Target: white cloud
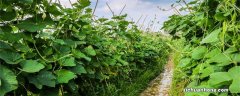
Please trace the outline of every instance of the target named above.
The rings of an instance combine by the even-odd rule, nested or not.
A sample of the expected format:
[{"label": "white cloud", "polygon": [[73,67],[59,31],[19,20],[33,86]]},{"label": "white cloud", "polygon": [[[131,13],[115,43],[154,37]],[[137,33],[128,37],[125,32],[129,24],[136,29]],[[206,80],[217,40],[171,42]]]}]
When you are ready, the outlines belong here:
[{"label": "white cloud", "polygon": [[[152,28],[156,27],[155,28],[155,31],[158,31],[162,25],[164,21],[166,21],[167,20],[169,16],[173,15],[175,13],[174,10],[166,11],[162,11],[157,8],[158,6],[162,8],[169,9],[171,5],[171,3],[161,3],[161,1],[153,2],[146,0],[99,0],[98,6],[95,13],[98,17],[104,17],[109,18],[113,15],[112,14],[106,3],[108,3],[111,8],[114,12],[115,15],[118,15],[124,6],[125,4],[126,6],[124,10],[123,11],[123,15],[124,13],[128,14],[128,18],[126,19],[136,21],[142,16],[141,20],[139,21],[139,25],[140,27],[143,22],[145,28],[148,27],[150,21],[151,23],[152,19],[154,23],[155,22]],[[67,7],[69,7],[71,6],[68,0],[60,0],[62,4],[63,4]],[[94,8],[96,1],[97,0],[91,0],[92,2],[91,6],[90,7]],[[71,0],[72,2],[76,2],[76,0]],[[147,17],[145,21],[144,23],[144,20],[145,17]],[[157,23],[158,22],[160,23]]]}]

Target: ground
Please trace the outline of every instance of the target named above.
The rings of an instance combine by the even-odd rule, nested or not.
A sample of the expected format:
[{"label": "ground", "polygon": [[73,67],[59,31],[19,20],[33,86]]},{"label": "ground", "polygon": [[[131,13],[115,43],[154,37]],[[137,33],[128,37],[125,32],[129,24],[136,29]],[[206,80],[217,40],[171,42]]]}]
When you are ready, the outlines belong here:
[{"label": "ground", "polygon": [[173,66],[174,67],[172,55],[171,56],[170,54],[169,59],[166,65],[165,64],[164,72],[163,72],[150,83],[148,88],[141,93],[140,96],[169,96],[169,92],[171,85],[173,74],[173,68],[174,70]]}]

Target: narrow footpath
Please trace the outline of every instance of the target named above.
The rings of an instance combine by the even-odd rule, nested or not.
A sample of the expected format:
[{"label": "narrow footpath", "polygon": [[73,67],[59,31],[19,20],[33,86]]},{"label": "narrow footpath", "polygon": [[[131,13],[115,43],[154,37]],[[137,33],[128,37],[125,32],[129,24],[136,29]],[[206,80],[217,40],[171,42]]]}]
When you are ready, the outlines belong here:
[{"label": "narrow footpath", "polygon": [[169,91],[170,89],[173,76],[173,68],[174,70],[173,65],[174,65],[173,62],[172,56],[170,55],[167,63],[164,68],[164,71],[152,81],[151,82],[149,85],[150,86],[139,95],[142,96],[169,96]]}]

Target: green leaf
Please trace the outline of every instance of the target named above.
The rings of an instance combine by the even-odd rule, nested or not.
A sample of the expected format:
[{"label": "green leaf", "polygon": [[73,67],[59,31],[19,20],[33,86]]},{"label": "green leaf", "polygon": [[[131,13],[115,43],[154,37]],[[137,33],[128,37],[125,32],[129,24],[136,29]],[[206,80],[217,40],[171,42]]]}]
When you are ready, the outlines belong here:
[{"label": "green leaf", "polygon": [[54,47],[54,49],[58,52],[62,54],[67,54],[71,52],[71,48],[70,47],[57,44],[54,44],[55,49]]},{"label": "green leaf", "polygon": [[234,67],[230,69],[229,70],[228,72],[232,79],[233,78],[240,78],[240,66],[235,66],[237,67]]},{"label": "green leaf", "polygon": [[229,64],[233,61],[231,61],[231,56],[230,58],[229,54],[228,54],[221,53],[217,54],[208,60],[209,63],[215,62],[218,63],[219,66],[224,66]]},{"label": "green leaf", "polygon": [[221,84],[221,83],[228,82],[232,80],[231,76],[226,72],[216,72],[210,75],[210,80],[209,78],[208,83],[212,86],[217,86]]},{"label": "green leaf", "polygon": [[219,40],[218,36],[221,31],[221,29],[217,29],[212,32],[207,36],[200,42],[202,44],[207,43],[211,43],[219,41]]},{"label": "green leaf", "polygon": [[0,11],[0,15],[1,13],[0,18],[1,19],[5,21],[10,21],[16,18],[17,14],[15,10],[13,10],[9,12],[4,11]]},{"label": "green leaf", "polygon": [[77,77],[73,72],[63,69],[61,70],[59,70],[55,71],[55,73],[57,76],[57,82],[60,83],[68,83],[69,81],[70,80],[71,80]]},{"label": "green leaf", "polygon": [[82,73],[86,74],[84,73],[88,73],[87,72],[83,66],[82,65],[78,65],[74,67],[70,70],[73,72],[79,75],[81,75]]},{"label": "green leaf", "polygon": [[43,85],[51,87],[55,87],[56,83],[56,77],[51,73],[53,72],[45,71],[40,71],[38,75],[31,77],[29,77],[29,79],[30,83],[34,84],[37,88],[42,89],[42,87]]},{"label": "green leaf", "polygon": [[25,52],[27,52],[31,51],[31,48],[29,46],[17,43],[18,44],[14,44],[14,48],[19,51],[27,53]]},{"label": "green leaf", "polygon": [[191,65],[191,58],[183,58],[182,60],[181,58],[179,65],[178,63],[178,67],[181,67],[179,68],[187,67],[190,63]]},{"label": "green leaf", "polygon": [[207,66],[207,68],[203,69],[201,72],[200,78],[202,79],[209,76],[210,74],[214,73],[214,66]]},{"label": "green leaf", "polygon": [[72,52],[75,58],[79,58],[77,59],[83,58],[88,61],[91,61],[91,58],[86,56],[85,54],[79,51],[75,50],[72,51]]},{"label": "green leaf", "polygon": [[[5,32],[3,35],[3,40],[10,42],[17,42],[22,39],[23,39],[23,33],[17,33]],[[12,38],[9,38],[10,37]]]},{"label": "green leaf", "polygon": [[233,81],[229,88],[229,89],[231,92],[232,93],[240,93],[240,81],[239,83],[240,79],[240,66],[235,66],[237,67],[234,67],[230,69],[229,70],[228,72],[231,77],[232,79],[233,77]]},{"label": "green leaf", "polygon": [[65,58],[61,60],[60,61],[60,65],[63,66],[76,66],[75,59],[74,57],[67,57],[69,58]]},{"label": "green leaf", "polygon": [[232,57],[231,55],[233,62],[239,63],[237,62],[240,62],[240,54],[232,54]]},{"label": "green leaf", "polygon": [[[239,80],[240,82],[240,77],[235,77],[233,80],[232,84],[229,86],[229,89],[231,93],[240,93],[240,84]],[[238,73],[239,73],[239,72],[238,71]]]},{"label": "green leaf", "polygon": [[198,3],[198,0],[195,0],[188,3],[190,5]]},{"label": "green leaf", "polygon": [[82,58],[87,57],[85,54],[79,51],[75,50],[72,51],[74,52],[72,52],[74,56],[74,57],[78,58]]},{"label": "green leaf", "polygon": [[46,26],[46,24],[41,22],[42,23],[38,22],[38,23],[30,21],[25,21],[21,22],[21,23],[16,25],[18,28],[26,30],[30,32],[34,32],[43,30]]},{"label": "green leaf", "polygon": [[0,41],[0,49],[12,49],[10,45],[9,44],[2,41]]},{"label": "green leaf", "polygon": [[84,49],[87,54],[91,56],[95,56],[96,54],[96,53],[92,46],[89,46]]},{"label": "green leaf", "polygon": [[196,60],[202,59],[207,51],[208,49],[204,46],[200,46],[196,48],[192,51],[192,58]]},{"label": "green leaf", "polygon": [[58,16],[63,14],[63,11],[62,13],[60,9],[59,11],[60,7],[55,3],[51,4],[53,5],[47,7],[47,12],[48,12],[55,16]]},{"label": "green leaf", "polygon": [[33,0],[19,0],[19,2],[25,4],[29,4],[33,3]]},{"label": "green leaf", "polygon": [[0,59],[4,60],[6,63],[11,64],[17,64],[22,61],[22,58],[20,54],[10,51],[2,50],[0,50],[1,51],[0,54]]},{"label": "green leaf", "polygon": [[38,72],[42,69],[46,67],[44,65],[40,63],[35,60],[26,60],[22,62],[21,61],[22,70],[29,73],[33,73]]},{"label": "green leaf", "polygon": [[60,39],[57,39],[53,41],[61,45],[65,45],[65,44],[64,40]]},{"label": "green leaf", "polygon": [[221,50],[217,48],[216,48],[212,50],[205,55],[206,58],[210,58],[213,57],[218,54],[221,54]]},{"label": "green leaf", "polygon": [[216,20],[221,21],[225,20],[226,18],[223,13],[218,12],[218,13],[215,14],[214,17]]},{"label": "green leaf", "polygon": [[91,4],[90,0],[79,0],[80,3],[82,7],[86,7],[90,5]]},{"label": "green leaf", "polygon": [[234,53],[235,52],[239,50],[235,47],[231,47],[229,48],[225,51],[223,52],[226,54]]},{"label": "green leaf", "polygon": [[1,81],[0,90],[0,96],[5,96],[5,94],[18,88],[18,82],[16,78],[16,75],[10,70],[6,67],[0,64],[0,83]]}]

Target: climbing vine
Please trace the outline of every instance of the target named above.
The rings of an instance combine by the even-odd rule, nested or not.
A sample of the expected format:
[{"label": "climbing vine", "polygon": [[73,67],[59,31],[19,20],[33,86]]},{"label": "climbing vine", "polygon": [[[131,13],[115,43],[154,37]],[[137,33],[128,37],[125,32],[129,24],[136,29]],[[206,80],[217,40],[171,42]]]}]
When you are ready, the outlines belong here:
[{"label": "climbing vine", "polygon": [[163,40],[156,34],[150,34],[141,32],[133,22],[130,22],[124,19],[128,15],[115,16],[111,19],[102,18],[94,19],[92,16],[92,9],[89,8],[90,2],[89,0],[80,0],[76,3],[72,4],[72,8],[64,8],[58,3],[52,2],[48,0],[0,0],[0,96],[33,96],[37,95],[44,96],[48,95],[59,96],[89,96],[109,94],[118,94],[118,90],[122,88],[119,82],[130,82],[122,84],[131,84],[135,78],[137,78],[145,71],[152,68],[161,62],[165,62],[167,57],[168,49]]},{"label": "climbing vine", "polygon": [[170,20],[166,21],[163,28],[170,33],[173,37],[177,37],[184,38],[186,42],[182,54],[183,55],[177,67],[183,71],[185,75],[185,78],[189,78],[191,80],[188,85],[185,86],[185,88],[193,88],[198,89],[202,88],[213,89],[228,89],[228,92],[185,92],[185,96],[235,96],[239,95],[240,91],[240,82],[239,84],[240,76],[239,72],[240,68],[240,49],[239,42],[240,38],[239,31],[239,13],[240,15],[239,4],[240,4],[239,0],[194,0],[188,4],[188,8],[184,8],[192,11],[189,14],[180,16],[181,15],[174,15],[170,17]]}]

